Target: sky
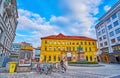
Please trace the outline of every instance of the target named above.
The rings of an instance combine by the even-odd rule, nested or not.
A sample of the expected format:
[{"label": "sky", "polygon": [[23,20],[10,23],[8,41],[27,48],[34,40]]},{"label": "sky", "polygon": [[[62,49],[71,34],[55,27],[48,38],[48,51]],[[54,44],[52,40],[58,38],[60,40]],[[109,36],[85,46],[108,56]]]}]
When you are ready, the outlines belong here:
[{"label": "sky", "polygon": [[35,47],[37,47],[41,45],[41,37],[43,37],[51,35],[56,35],[60,33],[62,33],[65,35],[85,36],[89,37],[94,38],[96,39],[95,26],[99,21],[99,18],[107,12],[118,0],[17,0],[18,15],[19,15],[18,21],[18,25],[17,27],[15,41],[13,42],[21,42],[25,41],[31,43]]}]

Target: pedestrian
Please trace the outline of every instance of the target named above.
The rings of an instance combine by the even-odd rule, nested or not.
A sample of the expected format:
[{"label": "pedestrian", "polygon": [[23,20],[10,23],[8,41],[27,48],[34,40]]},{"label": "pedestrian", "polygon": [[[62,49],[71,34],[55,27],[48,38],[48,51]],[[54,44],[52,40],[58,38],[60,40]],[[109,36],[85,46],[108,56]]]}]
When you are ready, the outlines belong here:
[{"label": "pedestrian", "polygon": [[66,68],[63,60],[61,60],[60,63],[62,72],[64,73],[65,70],[66,72]]}]

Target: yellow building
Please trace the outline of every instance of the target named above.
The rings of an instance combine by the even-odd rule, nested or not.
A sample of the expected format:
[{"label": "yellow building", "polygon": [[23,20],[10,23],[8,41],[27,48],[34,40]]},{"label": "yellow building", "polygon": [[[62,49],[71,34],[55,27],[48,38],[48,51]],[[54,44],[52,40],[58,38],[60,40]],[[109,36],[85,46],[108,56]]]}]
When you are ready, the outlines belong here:
[{"label": "yellow building", "polygon": [[84,53],[84,54],[83,58],[87,60],[89,62],[94,62],[95,60],[95,59],[94,55],[97,50],[96,40],[94,39],[83,36],[66,36],[60,33],[61,34],[48,36],[46,37],[42,37],[41,40],[41,47],[40,58],[40,62],[59,62],[61,60],[66,60],[71,61],[73,62],[78,61],[78,57],[79,55],[78,56],[79,48],[77,47],[81,46]]},{"label": "yellow building", "polygon": [[22,50],[26,50],[33,51],[33,48],[31,44],[26,42],[22,42],[20,48]]}]

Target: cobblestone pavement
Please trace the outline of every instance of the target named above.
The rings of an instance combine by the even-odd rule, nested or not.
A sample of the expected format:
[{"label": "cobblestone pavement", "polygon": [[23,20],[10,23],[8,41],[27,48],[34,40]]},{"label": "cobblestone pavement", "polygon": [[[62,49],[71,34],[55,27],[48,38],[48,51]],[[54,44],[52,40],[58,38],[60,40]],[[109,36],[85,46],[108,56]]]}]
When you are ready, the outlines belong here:
[{"label": "cobblestone pavement", "polygon": [[120,64],[104,64],[104,66],[98,67],[79,67],[69,66],[67,72],[64,73],[58,72],[47,75],[43,74],[39,74],[36,72],[19,73],[12,73],[14,74],[6,73],[0,73],[0,78],[120,78]]}]

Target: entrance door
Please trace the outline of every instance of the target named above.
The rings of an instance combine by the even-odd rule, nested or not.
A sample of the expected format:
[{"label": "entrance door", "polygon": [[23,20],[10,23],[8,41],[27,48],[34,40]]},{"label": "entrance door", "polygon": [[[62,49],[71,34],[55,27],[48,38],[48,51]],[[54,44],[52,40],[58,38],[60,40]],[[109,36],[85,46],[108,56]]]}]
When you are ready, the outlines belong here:
[{"label": "entrance door", "polygon": [[116,56],[116,59],[117,63],[120,62],[119,56]]}]

